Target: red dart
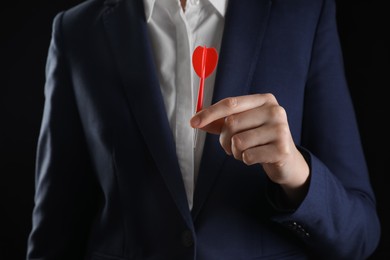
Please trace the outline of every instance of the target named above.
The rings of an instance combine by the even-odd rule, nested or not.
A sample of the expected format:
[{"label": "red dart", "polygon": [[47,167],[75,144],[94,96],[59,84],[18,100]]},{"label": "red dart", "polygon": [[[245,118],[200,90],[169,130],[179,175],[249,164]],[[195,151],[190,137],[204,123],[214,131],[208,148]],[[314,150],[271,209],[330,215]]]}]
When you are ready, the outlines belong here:
[{"label": "red dart", "polygon": [[198,92],[196,111],[197,112],[201,110],[203,106],[203,102],[204,84],[206,78],[213,72],[216,67],[218,59],[218,55],[215,48],[208,48],[205,46],[197,46],[193,53],[192,61],[194,69],[196,73],[200,78],[200,82]]}]

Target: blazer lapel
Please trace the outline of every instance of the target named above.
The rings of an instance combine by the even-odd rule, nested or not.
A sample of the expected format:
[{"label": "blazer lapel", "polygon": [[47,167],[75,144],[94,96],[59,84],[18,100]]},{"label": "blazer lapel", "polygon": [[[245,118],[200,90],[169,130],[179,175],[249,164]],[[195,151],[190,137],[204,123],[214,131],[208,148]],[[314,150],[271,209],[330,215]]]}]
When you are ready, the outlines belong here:
[{"label": "blazer lapel", "polygon": [[[263,38],[266,29],[271,6],[271,0],[250,0],[246,1],[234,0],[229,0],[228,10],[226,16],[224,33],[221,48],[213,97],[213,104],[223,98],[248,94],[252,80],[253,74],[258,61]],[[193,218],[195,219],[201,208],[220,171],[227,156],[224,152],[219,143],[219,137],[215,135],[207,135],[205,146],[196,187],[194,199],[194,206],[192,212]]]},{"label": "blazer lapel", "polygon": [[115,58],[123,80],[124,89],[128,99],[130,108],[136,119],[140,129],[144,136],[145,141],[180,211],[187,223],[189,227],[193,227],[180,170],[176,154],[174,141],[166,114],[157,76],[155,69],[150,45],[147,34],[147,30],[142,3],[142,1],[124,0],[112,1],[105,1],[109,7],[104,14],[104,23]]}]

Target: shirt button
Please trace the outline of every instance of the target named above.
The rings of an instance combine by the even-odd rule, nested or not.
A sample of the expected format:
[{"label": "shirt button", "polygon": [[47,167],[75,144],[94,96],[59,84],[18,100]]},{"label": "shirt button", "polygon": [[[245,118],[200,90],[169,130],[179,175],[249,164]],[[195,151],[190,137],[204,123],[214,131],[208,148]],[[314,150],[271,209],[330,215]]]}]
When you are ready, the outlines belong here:
[{"label": "shirt button", "polygon": [[191,247],[194,243],[193,236],[192,237],[192,232],[189,230],[185,230],[182,234],[181,239],[181,243],[182,241],[183,246],[187,247]]}]

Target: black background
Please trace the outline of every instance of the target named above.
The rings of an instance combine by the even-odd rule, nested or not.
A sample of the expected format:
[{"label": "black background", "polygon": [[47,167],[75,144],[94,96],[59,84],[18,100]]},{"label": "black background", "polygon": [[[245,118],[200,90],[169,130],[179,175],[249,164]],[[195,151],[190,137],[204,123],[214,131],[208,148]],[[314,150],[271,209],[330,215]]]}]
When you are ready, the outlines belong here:
[{"label": "black background", "polygon": [[[45,60],[50,39],[52,19],[57,12],[81,2],[81,0],[48,0],[26,1],[2,2],[0,17],[0,156],[0,260],[17,260],[25,258],[27,237],[31,227],[31,213],[33,205],[35,151],[44,101],[43,92]],[[382,238],[378,249],[370,259],[390,259],[390,248],[389,215],[386,211],[386,190],[388,185],[385,180],[386,171],[385,166],[390,161],[389,142],[389,111],[388,104],[390,100],[386,95],[390,86],[389,78],[390,70],[389,16],[386,12],[385,1],[337,0],[338,10],[337,16],[342,47],[344,52],[346,74],[355,106],[372,182],[377,198],[379,212],[382,224]]]}]

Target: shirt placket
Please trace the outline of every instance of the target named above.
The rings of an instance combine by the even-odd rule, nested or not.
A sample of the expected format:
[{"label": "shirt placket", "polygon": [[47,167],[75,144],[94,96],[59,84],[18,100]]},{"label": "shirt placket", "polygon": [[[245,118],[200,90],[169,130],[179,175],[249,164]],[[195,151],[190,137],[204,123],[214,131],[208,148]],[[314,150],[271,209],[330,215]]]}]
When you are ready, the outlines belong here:
[{"label": "shirt placket", "polygon": [[192,204],[194,188],[194,161],[193,140],[193,130],[190,126],[189,122],[192,115],[193,100],[192,91],[192,75],[191,54],[190,56],[191,49],[192,35],[185,16],[182,10],[179,8],[174,17],[177,25],[176,30],[176,49],[177,53],[176,72],[176,127],[175,131],[176,139],[181,141],[176,143],[177,154],[179,158],[180,166],[182,172],[188,201],[190,208],[192,208]]}]

